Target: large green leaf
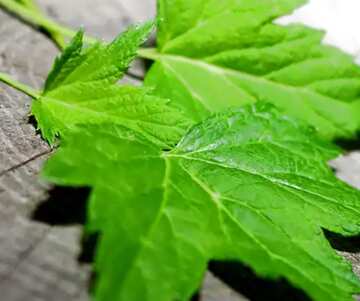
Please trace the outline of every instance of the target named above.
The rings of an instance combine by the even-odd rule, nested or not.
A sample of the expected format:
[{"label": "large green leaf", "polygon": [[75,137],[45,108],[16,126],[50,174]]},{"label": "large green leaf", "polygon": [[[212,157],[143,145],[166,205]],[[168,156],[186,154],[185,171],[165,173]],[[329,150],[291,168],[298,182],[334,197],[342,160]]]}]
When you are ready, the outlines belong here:
[{"label": "large green leaf", "polygon": [[282,26],[274,23],[274,19],[289,13],[294,9],[303,4],[305,0],[265,0],[261,1],[247,0],[159,0],[159,19],[158,50],[143,51],[141,55],[157,60],[146,78],[146,84],[155,88],[157,95],[170,97],[194,119],[198,121],[212,112],[216,112],[228,107],[238,106],[255,102],[259,100],[271,102],[282,111],[305,121],[317,128],[321,135],[328,139],[339,137],[352,137],[360,126],[360,67],[353,62],[353,58],[334,48],[321,43],[324,33],[301,25]]},{"label": "large green leaf", "polygon": [[116,83],[122,76],[136,55],[137,49],[144,41],[153,28],[153,24],[150,22],[141,27],[132,27],[109,44],[98,43],[84,49],[83,44],[83,31],[79,32],[57,60],[47,79],[44,90],[41,96],[33,102],[32,112],[35,116],[44,138],[53,143],[56,136],[77,124],[83,123],[92,124],[100,124],[104,122],[120,124],[141,133],[151,140],[165,147],[177,142],[189,125],[189,121],[176,109],[169,106],[167,100],[155,96],[151,96],[146,89],[137,87],[120,85]]},{"label": "large green leaf", "polygon": [[90,228],[102,232],[97,252],[95,268],[99,275],[96,291],[96,301],[154,301],[187,300],[199,286],[209,260],[238,260],[250,266],[261,276],[274,278],[284,277],[318,301],[350,301],[352,294],[360,291],[359,282],[351,271],[350,265],[337,255],[324,236],[323,229],[346,235],[360,234],[360,192],[339,181],[327,165],[327,161],[339,153],[333,146],[318,139],[311,130],[279,114],[267,105],[260,104],[217,114],[191,129],[174,150],[164,153],[140,136],[115,125],[104,125],[100,128],[87,126],[67,137],[61,148],[47,164],[45,170],[46,178],[58,184],[92,187],[89,209]]}]

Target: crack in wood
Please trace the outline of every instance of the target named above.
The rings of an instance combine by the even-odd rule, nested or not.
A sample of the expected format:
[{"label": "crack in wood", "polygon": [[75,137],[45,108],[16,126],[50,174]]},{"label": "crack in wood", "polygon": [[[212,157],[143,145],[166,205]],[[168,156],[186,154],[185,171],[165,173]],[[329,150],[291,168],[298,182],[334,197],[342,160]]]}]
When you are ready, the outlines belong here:
[{"label": "crack in wood", "polygon": [[4,176],[10,172],[12,172],[24,166],[33,161],[46,155],[51,153],[55,148],[52,148],[37,154],[24,161],[17,164],[0,172],[0,177]]}]

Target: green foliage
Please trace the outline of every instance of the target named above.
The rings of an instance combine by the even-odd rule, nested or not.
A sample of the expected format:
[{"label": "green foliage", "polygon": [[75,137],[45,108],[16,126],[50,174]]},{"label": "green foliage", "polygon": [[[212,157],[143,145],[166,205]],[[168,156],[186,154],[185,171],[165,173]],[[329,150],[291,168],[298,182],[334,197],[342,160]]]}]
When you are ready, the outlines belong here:
[{"label": "green foliage", "polygon": [[329,144],[321,141],[307,128],[279,114],[262,103],[218,114],[195,126],[171,152],[164,152],[141,137],[114,125],[86,126],[66,138],[61,149],[45,166],[45,176],[53,182],[63,185],[89,186],[93,188],[89,208],[89,228],[102,232],[94,268],[100,275],[96,291],[97,301],[118,300],[168,301],[173,300],[188,300],[199,286],[209,260],[238,260],[251,266],[260,275],[273,278],[283,276],[318,301],[352,301],[351,295],[359,290],[360,286],[349,265],[331,248],[322,231],[322,228],[345,235],[360,234],[360,192],[337,180],[325,162],[338,155],[338,150]]},{"label": "green foliage", "polygon": [[[360,192],[338,180],[326,163],[339,154],[339,149],[326,141],[338,137],[352,137],[360,126],[360,70],[351,57],[334,48],[321,44],[323,33],[300,25],[281,26],[274,23],[274,19],[290,12],[302,4],[304,0],[159,0],[158,50],[141,50],[141,55],[157,60],[146,77],[147,88],[117,84],[154,26],[151,22],[139,27],[132,27],[109,44],[98,42],[85,47],[83,32],[79,31],[55,63],[40,94],[0,73],[0,79],[34,97],[32,111],[44,138],[52,144],[60,137],[60,149],[47,163],[44,172],[45,178],[59,185],[91,187],[86,230],[101,233],[94,268],[99,275],[94,295],[97,301],[187,301],[199,287],[209,260],[233,260],[240,261],[253,268],[258,275],[275,279],[284,277],[317,301],[351,301],[353,294],[360,292],[360,284],[349,266],[331,247],[324,235],[323,229],[346,236],[360,234]],[[59,32],[72,33],[46,19],[37,17],[32,20]],[[27,21],[30,17],[20,5],[10,6],[8,1],[0,0],[0,4],[20,13]],[[30,0],[18,0],[28,9],[36,9]]]},{"label": "green foliage", "polygon": [[151,96],[146,89],[130,86],[118,85],[117,81],[121,78],[131,62],[135,57],[138,46],[142,44],[153,28],[153,23],[150,22],[141,27],[135,27],[131,28],[108,45],[100,42],[84,49],[83,44],[83,31],[79,32],[55,63],[47,79],[44,90],[40,98],[33,102],[32,111],[44,138],[53,144],[56,136],[63,134],[65,130],[81,123],[98,124],[105,122],[111,122],[125,126],[143,134],[152,141],[165,147],[170,145],[179,140],[189,125],[189,121],[174,108],[169,107],[167,100],[155,96]]},{"label": "green foliage", "polygon": [[360,67],[353,62],[353,58],[332,47],[321,44],[324,33],[301,25],[282,26],[273,22],[276,18],[287,14],[304,3],[304,0],[267,0],[261,1],[247,0],[243,1],[225,0],[159,0],[159,17],[162,21],[158,30],[158,49],[156,53],[144,52],[143,55],[155,59],[156,63],[147,76],[146,85],[155,87],[157,95],[169,97],[195,120],[199,121],[210,113],[220,111],[227,107],[235,107],[261,100],[272,103],[285,113],[305,121],[315,127],[324,138],[331,139],[338,137],[352,137],[360,127]]}]

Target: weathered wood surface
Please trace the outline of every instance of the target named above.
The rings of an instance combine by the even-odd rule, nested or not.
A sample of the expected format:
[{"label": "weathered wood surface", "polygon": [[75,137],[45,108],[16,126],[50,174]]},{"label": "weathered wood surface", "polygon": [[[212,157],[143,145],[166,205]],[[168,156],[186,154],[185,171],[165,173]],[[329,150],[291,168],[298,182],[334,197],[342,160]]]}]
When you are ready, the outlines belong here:
[{"label": "weathered wood surface", "polygon": [[[43,142],[27,119],[31,99],[0,83],[0,301],[49,301],[77,301],[88,300],[88,283],[90,272],[90,266],[78,263],[77,259],[80,249],[81,226],[66,227],[52,226],[34,221],[30,217],[37,205],[47,198],[48,185],[39,180],[39,171],[50,150],[47,144]],[[49,16],[76,29],[83,25],[88,33],[109,40],[131,23],[149,18],[155,14],[155,0],[44,0],[38,2]],[[9,73],[18,79],[35,87],[40,87],[58,51],[50,41],[40,33],[0,10],[0,70]],[[202,294],[202,300],[213,301],[225,301],[246,300],[211,276],[207,276]],[[341,177],[355,185],[360,185],[360,155],[352,154],[349,158],[338,160],[334,163],[339,170]],[[351,254],[346,256],[354,263],[354,269],[360,275],[360,256]],[[140,64],[134,72],[142,73]]]}]

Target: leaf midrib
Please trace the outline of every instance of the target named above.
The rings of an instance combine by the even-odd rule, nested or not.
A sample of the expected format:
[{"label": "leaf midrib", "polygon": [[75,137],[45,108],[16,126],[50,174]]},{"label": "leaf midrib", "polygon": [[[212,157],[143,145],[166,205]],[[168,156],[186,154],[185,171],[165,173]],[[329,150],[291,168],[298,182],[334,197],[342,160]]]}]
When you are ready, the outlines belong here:
[{"label": "leaf midrib", "polygon": [[[119,292],[121,287],[126,284],[127,277],[125,276],[130,274],[133,270],[140,256],[146,245],[143,240],[149,240],[159,223],[161,219],[164,214],[165,209],[168,202],[168,196],[166,192],[166,186],[170,183],[169,179],[171,171],[171,165],[169,160],[164,156],[160,158],[163,158],[165,165],[164,178],[162,184],[163,192],[163,196],[161,202],[160,207],[153,221],[146,232],[139,241],[139,246],[136,251],[133,255],[132,260],[130,264],[130,268],[126,272],[126,274],[123,278],[123,280],[118,284],[119,288]],[[158,160],[160,157],[157,157]]]},{"label": "leaf midrib", "polygon": [[[231,200],[227,198],[220,195],[218,200],[214,199],[215,192],[198,178],[192,173],[188,170],[182,166],[181,167],[197,185],[206,192],[209,196],[215,203],[219,210],[223,210],[230,219],[245,233],[258,245],[268,254],[270,258],[283,262],[313,283],[316,283],[319,289],[328,295],[328,291],[321,285],[317,282],[310,276],[306,273],[304,273],[301,269],[284,258],[272,252],[267,246],[262,243],[239,223],[239,221],[233,217],[231,213],[219,202],[221,198]],[[332,270],[312,256],[299,245],[294,242],[296,246],[316,262],[317,262],[321,265],[327,270],[343,279],[342,275],[339,275],[333,272]],[[259,214],[254,208],[245,204],[240,204],[250,210],[255,212]],[[280,231],[287,235],[284,231],[280,229]],[[262,213],[261,216],[265,217]],[[341,287],[340,290],[344,291]],[[278,226],[275,227],[279,228]],[[238,204],[240,203],[236,202]]]},{"label": "leaf midrib", "polygon": [[[142,49],[139,53],[142,57],[157,61],[164,63],[164,60],[184,62],[188,64],[196,65],[211,72],[216,73],[226,78],[228,76],[242,77],[244,80],[255,81],[273,85],[292,92],[296,90],[297,94],[300,91],[313,97],[321,97],[337,104],[344,107],[348,107],[349,113],[350,111],[351,104],[343,102],[335,98],[318,93],[306,87],[293,86],[283,83],[270,80],[270,79],[254,75],[237,70],[233,70],[229,68],[208,63],[201,60],[173,54],[161,53],[154,49]],[[330,127],[336,129],[337,131],[341,130],[342,134],[347,136],[350,132],[334,120],[330,121],[318,108],[307,101],[303,103],[305,104],[321,118],[323,122],[327,123]],[[249,90],[238,87],[239,89],[243,89],[248,94]],[[358,122],[360,125],[360,120]]]},{"label": "leaf midrib", "polygon": [[[170,153],[166,156],[172,157],[179,158],[189,161],[194,161],[201,162],[208,165],[211,165],[227,169],[235,169],[253,176],[262,178],[262,179],[275,185],[278,187],[282,187],[288,189],[293,189],[297,191],[304,192],[311,195],[321,198],[344,208],[355,213],[356,214],[360,215],[360,212],[357,211],[356,208],[349,207],[341,203],[335,201],[335,200],[308,190],[305,190],[302,188],[287,182],[280,179],[267,176],[245,169],[242,169],[237,167],[233,167],[219,162],[193,157],[181,154]],[[318,208],[322,211],[328,212],[327,210],[312,203],[309,204]]]}]

